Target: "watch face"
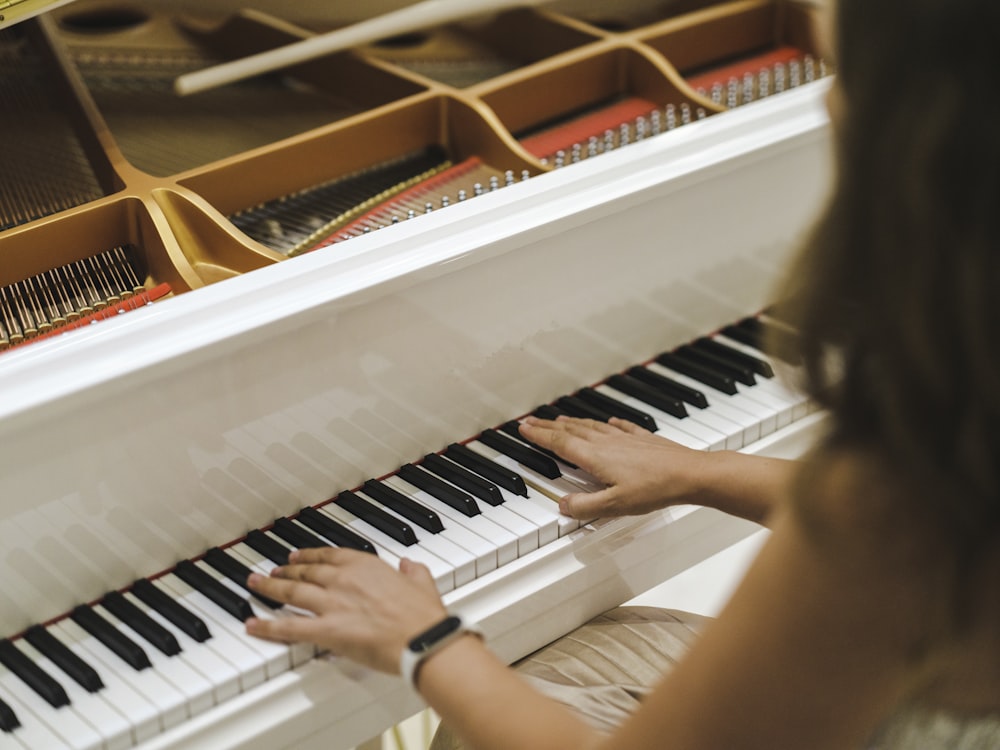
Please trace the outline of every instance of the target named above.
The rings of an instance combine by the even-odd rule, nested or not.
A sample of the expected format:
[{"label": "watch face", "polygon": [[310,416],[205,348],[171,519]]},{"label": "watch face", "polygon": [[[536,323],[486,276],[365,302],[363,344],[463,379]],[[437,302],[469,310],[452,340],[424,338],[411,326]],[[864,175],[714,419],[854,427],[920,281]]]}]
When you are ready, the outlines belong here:
[{"label": "watch face", "polygon": [[455,616],[449,616],[443,620],[417,636],[408,645],[409,650],[418,653],[425,651],[443,638],[455,631],[461,626],[461,621],[459,617]]}]

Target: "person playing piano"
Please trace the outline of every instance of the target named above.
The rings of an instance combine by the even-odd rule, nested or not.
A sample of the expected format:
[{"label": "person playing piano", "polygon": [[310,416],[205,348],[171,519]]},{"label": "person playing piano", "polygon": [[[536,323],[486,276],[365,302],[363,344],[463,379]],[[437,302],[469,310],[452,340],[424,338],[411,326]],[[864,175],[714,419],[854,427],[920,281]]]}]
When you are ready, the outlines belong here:
[{"label": "person playing piano", "polygon": [[[1000,5],[984,0],[839,0],[833,12],[838,73],[830,104],[840,170],[831,200],[779,297],[800,334],[791,342],[804,364],[804,389],[830,413],[828,434],[804,462],[792,464],[726,452],[696,453],[621,422],[525,420],[525,437],[585,468],[608,486],[599,492],[569,496],[560,504],[564,514],[582,518],[640,513],[677,503],[701,503],[766,523],[772,533],[722,614],[692,636],[693,623],[678,614],[617,611],[585,627],[575,685],[560,685],[529,666],[530,684],[448,617],[426,568],[404,560],[398,572],[371,556],[340,549],[303,550],[270,577],[253,576],[250,584],[262,594],[315,612],[317,616],[247,622],[251,635],[284,641],[310,641],[387,673],[407,672],[452,733],[476,748],[872,748],[1000,748],[1000,362],[994,350],[1000,338],[1000,211],[1000,105],[991,92],[1000,62]],[[432,655],[400,657],[417,634]],[[609,663],[635,676],[614,680]],[[562,700],[542,699],[536,687]]]}]

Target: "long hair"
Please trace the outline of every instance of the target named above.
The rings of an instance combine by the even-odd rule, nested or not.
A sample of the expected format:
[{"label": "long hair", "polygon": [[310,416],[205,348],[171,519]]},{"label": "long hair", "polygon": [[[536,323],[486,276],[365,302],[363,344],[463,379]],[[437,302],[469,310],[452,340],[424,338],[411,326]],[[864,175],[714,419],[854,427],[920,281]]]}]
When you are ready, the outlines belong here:
[{"label": "long hair", "polygon": [[817,457],[844,448],[863,451],[945,543],[952,559],[953,619],[957,622],[969,615],[968,577],[1000,535],[1000,99],[996,93],[1000,69],[1000,4],[992,0],[836,0],[835,45],[837,88],[844,110],[834,122],[838,177],[829,205],[785,282],[781,315],[792,321],[802,334],[795,341],[804,364],[805,391],[831,413],[831,429]]}]

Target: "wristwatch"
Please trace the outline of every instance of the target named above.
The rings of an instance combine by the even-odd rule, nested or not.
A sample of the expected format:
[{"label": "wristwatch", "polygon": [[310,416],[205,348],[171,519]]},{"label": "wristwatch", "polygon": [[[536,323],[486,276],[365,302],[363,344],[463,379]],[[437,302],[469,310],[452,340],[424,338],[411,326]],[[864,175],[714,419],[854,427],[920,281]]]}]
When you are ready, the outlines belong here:
[{"label": "wristwatch", "polygon": [[475,626],[456,615],[449,615],[412,639],[402,651],[400,658],[400,674],[416,690],[418,673],[421,666],[428,657],[463,635],[472,634],[482,638],[482,632]]}]

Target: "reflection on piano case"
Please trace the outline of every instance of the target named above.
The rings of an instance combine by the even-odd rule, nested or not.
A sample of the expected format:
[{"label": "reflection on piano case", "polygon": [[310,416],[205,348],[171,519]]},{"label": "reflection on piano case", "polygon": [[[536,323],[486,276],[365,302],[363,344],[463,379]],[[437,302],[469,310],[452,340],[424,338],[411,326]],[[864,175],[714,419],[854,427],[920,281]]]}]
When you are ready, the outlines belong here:
[{"label": "reflection on piano case", "polygon": [[[363,545],[392,563],[404,554],[428,563],[449,605],[480,621],[495,651],[511,661],[751,532],[753,526],[704,509],[678,508],[648,517],[577,524],[557,516],[553,498],[591,480],[518,442],[510,421],[528,413],[622,414],[694,446],[796,455],[821,419],[773,378],[758,345],[771,286],[823,199],[829,174],[822,63],[814,54],[806,11],[781,1],[685,2],[653,16],[598,17],[534,9],[460,23],[318,60],[275,76],[175,100],[167,85],[180,72],[303,37],[309,30],[253,12],[217,19],[109,9],[83,1],[0,33],[0,99],[6,141],[0,183],[0,403],[0,747],[351,747],[419,709],[419,700],[400,682],[303,649],[251,642],[240,632],[247,610],[281,617],[238,585],[248,568],[272,566],[291,545]],[[53,330],[165,288],[163,300],[60,337]]]}]

